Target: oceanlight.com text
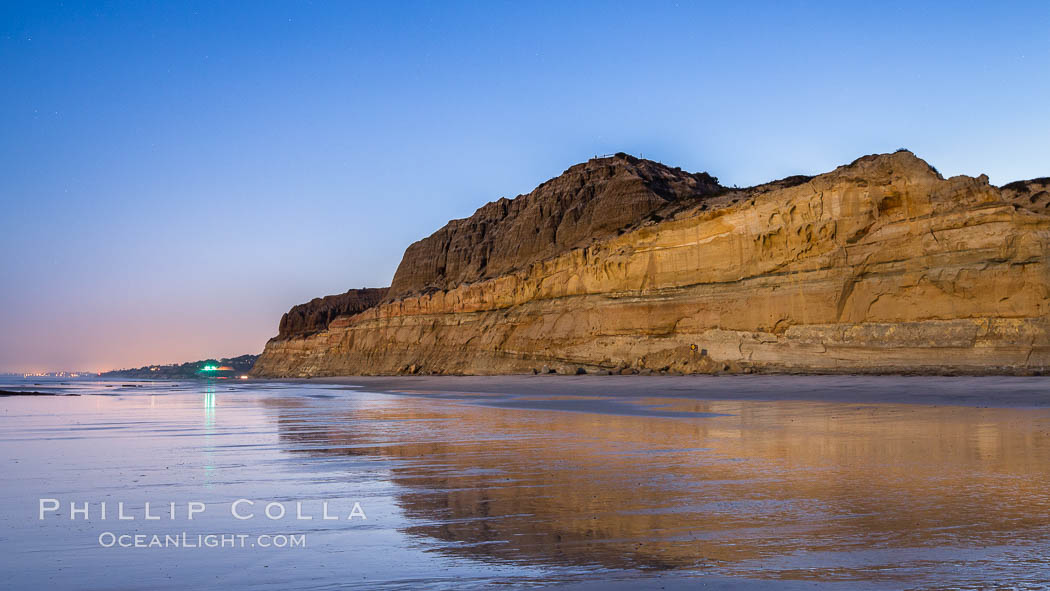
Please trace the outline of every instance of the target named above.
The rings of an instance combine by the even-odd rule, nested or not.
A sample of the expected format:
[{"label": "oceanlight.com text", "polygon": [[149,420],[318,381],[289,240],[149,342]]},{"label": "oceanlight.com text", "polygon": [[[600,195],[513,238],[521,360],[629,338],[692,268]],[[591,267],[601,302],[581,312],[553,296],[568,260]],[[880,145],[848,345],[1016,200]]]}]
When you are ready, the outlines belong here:
[{"label": "oceanlight.com text", "polygon": [[257,535],[243,534],[194,534],[183,532],[168,534],[125,534],[106,531],[99,534],[98,545],[105,548],[128,548],[147,549],[170,548],[210,549],[262,548],[306,548],[306,534],[261,534]]}]

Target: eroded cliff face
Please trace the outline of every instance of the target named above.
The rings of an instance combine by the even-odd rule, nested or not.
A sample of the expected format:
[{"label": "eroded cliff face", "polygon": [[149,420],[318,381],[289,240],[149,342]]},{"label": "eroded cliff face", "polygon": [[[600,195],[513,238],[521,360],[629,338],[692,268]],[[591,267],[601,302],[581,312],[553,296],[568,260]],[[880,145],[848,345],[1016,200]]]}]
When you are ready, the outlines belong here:
[{"label": "eroded cliff face", "polygon": [[349,289],[346,293],[316,298],[304,304],[296,305],[282,316],[279,326],[278,340],[308,336],[326,330],[331,321],[340,316],[357,314],[379,303],[387,294],[388,288]]},{"label": "eroded cliff face", "polygon": [[[796,177],[745,190],[723,190],[708,176],[687,175],[650,162],[624,158],[597,159],[566,171],[581,177],[604,169],[601,179],[629,178],[642,165],[669,177],[657,192],[640,180],[629,193],[647,204],[609,223],[583,223],[599,237],[589,241],[584,233],[560,243],[541,209],[527,225],[516,221],[528,207],[511,201],[487,205],[471,218],[455,222],[408,250],[386,301],[351,316],[338,316],[324,330],[305,338],[273,339],[254,368],[257,375],[282,376],[408,373],[504,373],[542,370],[639,372],[804,371],[1025,373],[1050,369],[1048,244],[1050,235],[1046,178],[994,188],[984,176],[944,178],[908,151],[866,157],[814,178]],[[583,211],[599,192],[581,188],[576,210]],[[518,233],[538,228],[544,239],[527,245]],[[484,254],[486,265],[474,264]]]}]

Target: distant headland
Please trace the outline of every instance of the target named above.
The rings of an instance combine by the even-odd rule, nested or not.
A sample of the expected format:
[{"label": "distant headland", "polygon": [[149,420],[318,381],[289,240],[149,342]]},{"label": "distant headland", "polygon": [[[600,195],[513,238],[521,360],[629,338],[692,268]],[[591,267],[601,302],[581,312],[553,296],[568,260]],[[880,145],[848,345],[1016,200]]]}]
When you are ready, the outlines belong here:
[{"label": "distant headland", "polygon": [[214,378],[225,379],[242,377],[250,372],[259,356],[247,354],[232,358],[208,359],[178,364],[156,365],[149,365],[137,368],[122,369],[99,373],[100,377],[134,378],[149,379],[173,379],[182,380],[191,379]]}]

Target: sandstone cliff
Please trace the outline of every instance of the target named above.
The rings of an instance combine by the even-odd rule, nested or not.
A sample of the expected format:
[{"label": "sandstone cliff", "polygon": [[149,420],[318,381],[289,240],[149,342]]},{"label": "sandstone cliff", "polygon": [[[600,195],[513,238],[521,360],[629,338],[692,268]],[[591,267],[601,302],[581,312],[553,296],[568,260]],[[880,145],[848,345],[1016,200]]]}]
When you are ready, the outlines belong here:
[{"label": "sandstone cliff", "polygon": [[1029,372],[1050,369],[1048,244],[1050,240],[1048,179],[991,186],[985,176],[945,178],[908,151],[864,157],[821,176],[791,178],[748,189],[725,189],[707,174],[694,175],[624,155],[592,160],[518,198],[490,203],[468,219],[455,221],[408,249],[385,301],[351,315],[339,315],[316,335],[273,338],[253,371],[265,376],[413,373],[498,373],[536,370],[646,372],[780,371],[941,372]]}]

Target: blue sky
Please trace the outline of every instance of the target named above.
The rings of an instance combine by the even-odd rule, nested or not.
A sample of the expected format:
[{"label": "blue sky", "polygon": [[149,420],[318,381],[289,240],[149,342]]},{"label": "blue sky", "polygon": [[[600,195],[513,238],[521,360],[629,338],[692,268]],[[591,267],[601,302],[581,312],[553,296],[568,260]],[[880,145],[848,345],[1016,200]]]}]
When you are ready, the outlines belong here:
[{"label": "blue sky", "polygon": [[314,3],[0,3],[0,278],[0,370],[118,367],[260,351],[291,304],[354,287],[387,285],[406,245],[491,200],[521,193],[594,154],[625,151],[719,177],[723,184],[749,185],[789,175],[821,173],[865,154],[908,147],[947,175],[987,173],[996,184],[1050,173],[1050,2],[900,2],[640,3],[636,2]]}]

